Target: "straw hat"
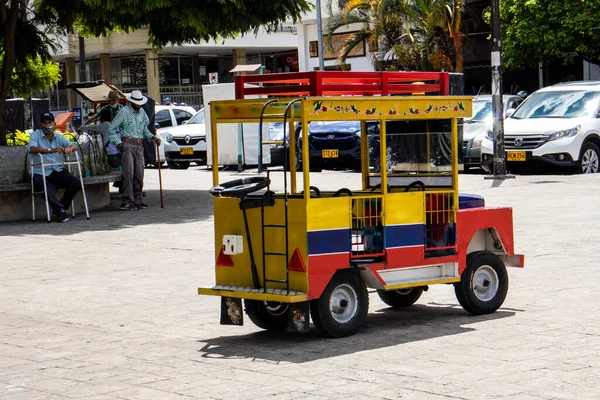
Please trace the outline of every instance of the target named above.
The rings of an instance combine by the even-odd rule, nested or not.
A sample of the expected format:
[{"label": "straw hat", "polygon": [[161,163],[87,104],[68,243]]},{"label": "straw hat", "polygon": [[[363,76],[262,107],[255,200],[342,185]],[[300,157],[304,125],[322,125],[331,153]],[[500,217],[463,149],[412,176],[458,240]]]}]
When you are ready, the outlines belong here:
[{"label": "straw hat", "polygon": [[109,91],[108,96],[104,96],[105,99],[110,100],[118,100],[120,97],[118,91],[114,89],[113,89]]},{"label": "straw hat", "polygon": [[128,101],[135,104],[139,105],[143,105],[148,101],[147,97],[142,94],[140,90],[135,90],[130,93],[125,95]]}]

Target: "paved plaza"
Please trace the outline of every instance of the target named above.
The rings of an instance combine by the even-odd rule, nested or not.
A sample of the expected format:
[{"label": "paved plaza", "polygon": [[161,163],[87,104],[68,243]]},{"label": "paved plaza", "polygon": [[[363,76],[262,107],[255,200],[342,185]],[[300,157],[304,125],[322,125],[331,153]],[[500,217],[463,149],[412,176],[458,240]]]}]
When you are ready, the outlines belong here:
[{"label": "paved plaza", "polygon": [[[597,258],[600,239],[600,176],[521,176],[498,185],[478,175],[461,175],[461,191],[485,195],[488,206],[505,205],[514,207],[516,251],[526,255],[526,269],[509,269],[510,287],[506,302],[496,314],[474,317],[460,309],[451,286],[432,286],[413,308],[393,310],[372,293],[369,315],[363,328],[351,338],[325,339],[313,328],[309,334],[282,334],[274,336],[256,328],[248,319],[244,327],[219,326],[219,298],[197,296],[197,287],[214,285],[213,225],[210,172],[197,166],[185,171],[163,170],[165,209],[160,209],[157,170],[146,170],[147,210],[117,211],[120,200],[114,192],[112,209],[94,212],[88,222],[82,215],[65,224],[26,221],[0,225],[0,399],[52,400],[63,399],[109,400],[120,399],[474,399],[600,399],[600,263]],[[355,188],[360,185],[360,174],[328,171],[313,175],[312,184],[322,189]],[[236,179],[236,173],[221,172],[223,180]],[[273,174],[273,181],[279,184],[282,174]]]}]

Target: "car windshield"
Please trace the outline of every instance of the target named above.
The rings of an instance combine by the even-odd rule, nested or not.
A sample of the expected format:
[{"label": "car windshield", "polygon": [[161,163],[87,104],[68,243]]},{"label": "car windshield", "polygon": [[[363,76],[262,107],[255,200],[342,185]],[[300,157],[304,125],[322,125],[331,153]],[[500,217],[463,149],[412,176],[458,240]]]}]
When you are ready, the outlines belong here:
[{"label": "car windshield", "polygon": [[188,120],[187,124],[204,124],[205,122],[205,114],[204,109],[202,109],[196,113],[192,118]]},{"label": "car windshield", "polygon": [[600,91],[570,90],[568,91],[549,91],[533,93],[519,108],[512,117],[518,119],[541,118],[574,118],[594,115],[598,107],[600,100]]},{"label": "car windshield", "polygon": [[473,111],[472,112],[472,117],[466,120],[477,121],[482,121],[492,117],[492,101],[473,101],[472,106]]}]

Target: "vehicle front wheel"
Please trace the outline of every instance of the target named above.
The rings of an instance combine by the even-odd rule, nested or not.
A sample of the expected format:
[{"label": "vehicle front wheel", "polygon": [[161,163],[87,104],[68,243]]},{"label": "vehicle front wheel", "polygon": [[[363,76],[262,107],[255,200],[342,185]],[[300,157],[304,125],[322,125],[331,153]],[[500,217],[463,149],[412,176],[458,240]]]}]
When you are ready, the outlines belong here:
[{"label": "vehicle front wheel", "polygon": [[579,169],[580,173],[585,174],[594,173],[598,173],[600,168],[600,152],[599,148],[595,144],[591,142],[586,142],[583,146],[581,151],[579,165]]},{"label": "vehicle front wheel", "polygon": [[469,254],[467,258],[467,266],[461,276],[461,281],[454,284],[455,292],[457,299],[462,307],[468,312],[475,315],[487,314],[495,312],[503,303],[507,294],[509,283],[508,275],[504,263],[495,255],[488,252],[482,251]]},{"label": "vehicle front wheel", "polygon": [[413,288],[401,289],[389,291],[378,291],[379,296],[383,302],[392,307],[398,308],[410,306],[414,304],[421,296],[425,288],[419,287]]},{"label": "vehicle front wheel", "polygon": [[179,169],[184,170],[189,168],[190,162],[186,161],[180,161],[182,162],[174,161],[167,161],[167,164],[170,169]]},{"label": "vehicle front wheel", "polygon": [[354,334],[360,327],[366,318],[368,312],[369,300],[368,293],[365,285],[358,274],[351,271],[344,271],[336,273],[333,277],[319,299],[312,300],[310,305],[311,315],[314,325],[322,332],[331,337],[342,337]]},{"label": "vehicle front wheel", "polygon": [[288,320],[289,304],[261,301],[244,299],[246,313],[250,319],[257,327],[270,331],[281,331],[286,329]]}]

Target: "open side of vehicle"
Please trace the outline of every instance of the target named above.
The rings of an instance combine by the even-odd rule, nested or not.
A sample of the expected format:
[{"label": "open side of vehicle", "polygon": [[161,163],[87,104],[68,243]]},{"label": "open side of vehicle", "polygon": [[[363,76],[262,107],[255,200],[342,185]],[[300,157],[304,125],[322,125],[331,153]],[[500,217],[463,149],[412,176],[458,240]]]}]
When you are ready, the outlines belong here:
[{"label": "open side of vehicle", "polygon": [[[308,331],[311,316],[315,327],[328,336],[339,337],[354,334],[366,319],[369,304],[368,287],[377,291],[384,302],[393,307],[410,306],[433,284],[453,284],[458,301],[465,310],[473,314],[492,313],[502,305],[508,289],[506,266],[523,267],[525,257],[514,253],[512,210],[508,208],[485,208],[481,197],[458,195],[458,149],[457,120],[471,114],[471,98],[462,96],[334,97],[312,97],[218,101],[211,102],[211,154],[218,155],[218,126],[225,123],[280,122],[291,129],[298,120],[306,132],[309,121],[359,120],[361,124],[362,189],[327,191],[311,186],[310,161],[304,161],[301,182],[295,170],[283,174],[283,191],[271,191],[271,174],[219,183],[218,158],[213,156],[213,186],[215,230],[216,285],[210,288],[198,288],[198,294],[221,296],[221,324],[243,325],[243,308],[257,326],[269,330]],[[380,124],[376,142],[367,137],[367,124],[370,120]],[[290,165],[295,161],[295,137],[290,135]],[[306,155],[308,142],[301,143]]]}]

